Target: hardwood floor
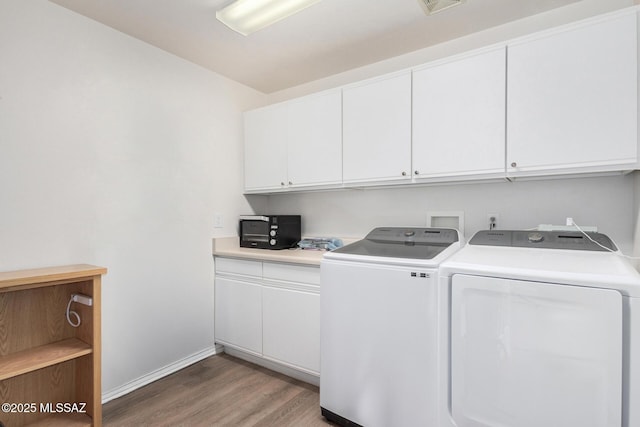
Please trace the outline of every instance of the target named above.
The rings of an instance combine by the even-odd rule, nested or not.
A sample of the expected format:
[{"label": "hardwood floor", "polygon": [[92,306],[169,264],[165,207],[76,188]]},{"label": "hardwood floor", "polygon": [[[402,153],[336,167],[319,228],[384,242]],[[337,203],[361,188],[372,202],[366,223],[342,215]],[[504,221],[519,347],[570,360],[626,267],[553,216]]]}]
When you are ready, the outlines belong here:
[{"label": "hardwood floor", "polygon": [[222,353],[213,356],[122,397],[107,403],[103,407],[103,423],[104,427],[175,426],[294,426],[298,427],[331,426],[320,414],[318,388]]}]

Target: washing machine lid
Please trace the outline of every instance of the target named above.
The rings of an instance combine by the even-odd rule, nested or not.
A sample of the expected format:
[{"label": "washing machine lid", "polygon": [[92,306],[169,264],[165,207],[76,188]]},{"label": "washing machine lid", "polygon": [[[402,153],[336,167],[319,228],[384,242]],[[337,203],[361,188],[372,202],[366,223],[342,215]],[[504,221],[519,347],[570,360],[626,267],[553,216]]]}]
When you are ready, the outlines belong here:
[{"label": "washing machine lid", "polygon": [[406,260],[423,261],[436,259],[454,244],[459,244],[459,236],[457,230],[453,229],[402,227],[378,227],[373,230],[363,239],[326,254],[324,258],[347,259],[374,262],[393,262],[393,260]]}]

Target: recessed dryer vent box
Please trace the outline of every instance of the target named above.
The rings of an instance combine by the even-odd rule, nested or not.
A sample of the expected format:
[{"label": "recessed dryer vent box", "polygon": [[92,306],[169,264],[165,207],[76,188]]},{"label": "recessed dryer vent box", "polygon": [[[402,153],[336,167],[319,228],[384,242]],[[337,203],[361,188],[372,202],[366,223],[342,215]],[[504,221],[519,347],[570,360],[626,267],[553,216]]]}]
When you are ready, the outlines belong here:
[{"label": "recessed dryer vent box", "polygon": [[428,211],[426,223],[427,227],[450,228],[457,229],[463,236],[464,232],[464,211]]}]

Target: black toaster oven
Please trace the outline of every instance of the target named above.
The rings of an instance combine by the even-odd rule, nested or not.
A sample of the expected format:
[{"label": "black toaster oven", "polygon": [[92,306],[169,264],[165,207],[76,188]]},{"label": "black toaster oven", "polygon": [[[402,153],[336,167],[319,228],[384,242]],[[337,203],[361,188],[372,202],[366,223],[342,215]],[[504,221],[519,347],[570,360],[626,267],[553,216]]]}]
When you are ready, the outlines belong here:
[{"label": "black toaster oven", "polygon": [[295,247],[301,238],[301,215],[245,215],[239,217],[239,229],[240,247],[267,249],[286,249]]}]

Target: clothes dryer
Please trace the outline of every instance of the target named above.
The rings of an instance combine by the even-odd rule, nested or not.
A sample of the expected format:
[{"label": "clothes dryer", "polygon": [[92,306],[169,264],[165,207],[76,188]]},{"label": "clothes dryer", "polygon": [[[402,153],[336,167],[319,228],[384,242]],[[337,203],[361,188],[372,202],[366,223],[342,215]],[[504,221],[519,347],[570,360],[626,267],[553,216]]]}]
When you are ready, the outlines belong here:
[{"label": "clothes dryer", "polygon": [[618,253],[615,244],[604,234],[575,232],[503,231],[492,230],[478,232],[468,244],[441,265],[439,297],[440,338],[439,355],[439,425],[445,427],[620,427],[640,427],[640,276],[630,263]]}]

